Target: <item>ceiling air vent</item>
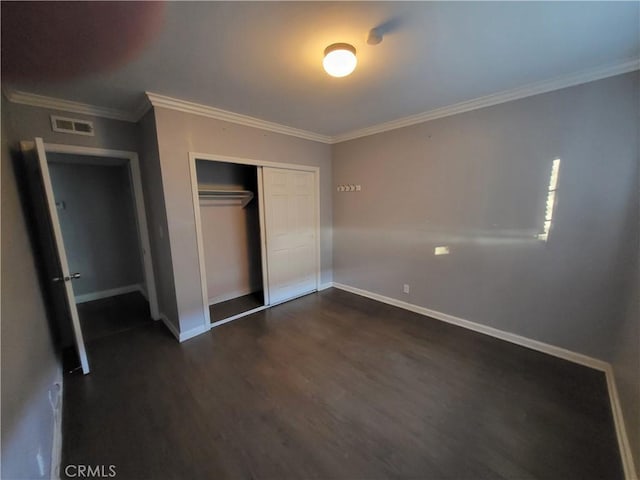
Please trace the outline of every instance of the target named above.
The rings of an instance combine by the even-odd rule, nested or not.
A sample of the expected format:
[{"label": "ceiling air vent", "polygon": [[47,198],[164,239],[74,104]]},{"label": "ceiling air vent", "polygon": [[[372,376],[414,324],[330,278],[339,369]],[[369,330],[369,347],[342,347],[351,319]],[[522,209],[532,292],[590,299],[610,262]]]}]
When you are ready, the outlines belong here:
[{"label": "ceiling air vent", "polygon": [[93,122],[51,115],[52,130],[56,132],[75,134],[90,136],[94,136],[94,131]]}]

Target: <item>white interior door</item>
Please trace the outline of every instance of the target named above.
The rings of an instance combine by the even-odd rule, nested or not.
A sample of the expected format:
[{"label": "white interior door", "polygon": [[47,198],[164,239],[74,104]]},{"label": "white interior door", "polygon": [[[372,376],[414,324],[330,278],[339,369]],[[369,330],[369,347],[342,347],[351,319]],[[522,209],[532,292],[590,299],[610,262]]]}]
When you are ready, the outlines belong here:
[{"label": "white interior door", "polygon": [[72,280],[79,277],[79,273],[72,274],[69,269],[62,233],[55,203],[54,195],[44,145],[41,138],[36,138],[34,143],[28,142],[23,143],[22,148],[28,166],[30,186],[33,206],[36,210],[35,215],[37,221],[38,239],[43,252],[45,274],[50,282],[50,292],[53,298],[55,320],[59,322],[71,322],[74,340],[83,373],[89,373],[89,366],[72,285]]},{"label": "white interior door", "polygon": [[263,167],[263,175],[268,279],[270,304],[276,304],[317,290],[317,257],[316,204],[317,198],[315,174],[311,172],[268,167]]}]

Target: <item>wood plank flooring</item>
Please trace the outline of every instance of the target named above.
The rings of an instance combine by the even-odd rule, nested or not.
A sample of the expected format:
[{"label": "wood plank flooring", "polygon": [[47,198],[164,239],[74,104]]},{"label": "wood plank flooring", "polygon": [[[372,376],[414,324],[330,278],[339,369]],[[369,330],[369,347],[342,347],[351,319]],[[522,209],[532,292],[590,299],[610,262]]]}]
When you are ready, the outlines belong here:
[{"label": "wood plank flooring", "polygon": [[180,345],[159,322],[93,341],[88,350],[93,369],[91,375],[70,374],[64,379],[63,470],[66,464],[115,465],[118,479],[212,479],[235,478],[274,479],[621,479],[622,472],[605,381],[602,373],[335,289],[331,289],[292,301],[222,326]]},{"label": "wood plank flooring", "polygon": [[84,339],[88,341],[121,332],[152,322],[147,301],[138,291],[83,303],[77,305],[78,312]]},{"label": "wood plank flooring", "polygon": [[212,323],[218,321],[231,317],[238,314],[246,312],[264,305],[264,295],[262,291],[258,291],[223,302],[217,303],[210,306],[210,317]]}]

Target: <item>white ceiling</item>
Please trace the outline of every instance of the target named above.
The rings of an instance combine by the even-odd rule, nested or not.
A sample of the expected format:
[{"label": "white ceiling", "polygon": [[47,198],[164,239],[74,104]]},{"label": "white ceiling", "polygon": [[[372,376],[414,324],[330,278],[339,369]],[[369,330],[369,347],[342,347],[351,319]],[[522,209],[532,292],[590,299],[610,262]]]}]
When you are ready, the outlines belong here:
[{"label": "white ceiling", "polygon": [[[340,2],[224,3],[202,2],[178,2],[166,4],[164,23],[158,36],[133,61],[115,71],[60,83],[45,82],[13,84],[14,89],[121,110],[133,110],[147,91],[247,115],[301,129],[331,136],[525,85],[632,59],[640,55],[640,3],[636,2],[469,2]],[[322,70],[323,48],[334,42],[351,42],[358,51],[358,66],[351,76],[339,79],[330,77]],[[386,23],[389,29],[380,45],[372,46],[365,44],[369,29]]]}]

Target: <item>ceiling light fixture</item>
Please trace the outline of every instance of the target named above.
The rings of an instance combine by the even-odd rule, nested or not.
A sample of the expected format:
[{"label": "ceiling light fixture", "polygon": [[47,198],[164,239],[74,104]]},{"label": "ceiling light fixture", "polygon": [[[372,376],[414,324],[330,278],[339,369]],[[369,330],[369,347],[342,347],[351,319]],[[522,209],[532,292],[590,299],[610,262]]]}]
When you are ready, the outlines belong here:
[{"label": "ceiling light fixture", "polygon": [[352,45],[344,43],[336,43],[327,47],[324,52],[323,67],[328,74],[334,77],[343,77],[348,75],[353,72],[357,64],[356,50]]}]

